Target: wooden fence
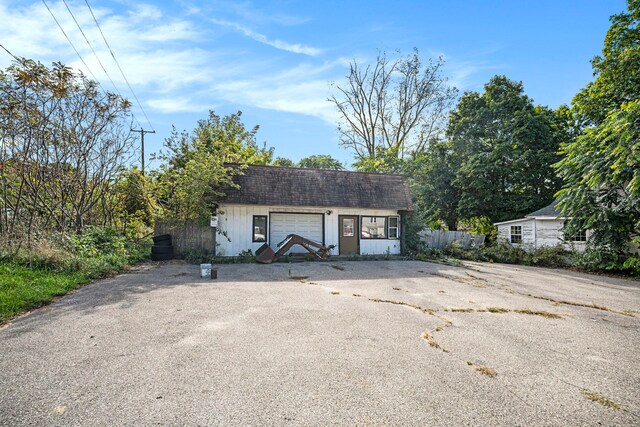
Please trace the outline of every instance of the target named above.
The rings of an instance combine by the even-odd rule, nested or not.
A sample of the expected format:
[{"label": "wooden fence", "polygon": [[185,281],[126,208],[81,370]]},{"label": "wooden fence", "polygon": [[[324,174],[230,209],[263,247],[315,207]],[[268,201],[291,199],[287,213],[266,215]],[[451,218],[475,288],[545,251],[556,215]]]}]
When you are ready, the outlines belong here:
[{"label": "wooden fence", "polygon": [[485,235],[472,235],[468,233],[460,231],[450,231],[425,229],[419,233],[421,241],[429,248],[438,249],[442,249],[457,241],[464,248],[468,248],[472,246],[482,246],[484,243]]},{"label": "wooden fence", "polygon": [[201,251],[213,254],[215,240],[214,229],[207,224],[199,224],[195,222],[179,223],[156,221],[154,228],[154,235],[169,234],[172,236],[172,240],[174,247],[174,253],[178,255],[183,255],[187,252],[196,251]]}]

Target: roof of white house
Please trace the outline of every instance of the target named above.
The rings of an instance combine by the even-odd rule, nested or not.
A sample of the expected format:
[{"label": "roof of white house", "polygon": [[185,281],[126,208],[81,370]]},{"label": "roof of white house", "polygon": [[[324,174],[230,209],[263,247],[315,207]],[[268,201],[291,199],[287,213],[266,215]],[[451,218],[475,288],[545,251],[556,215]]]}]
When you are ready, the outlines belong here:
[{"label": "roof of white house", "polygon": [[549,205],[526,215],[522,218],[506,221],[494,223],[494,225],[501,225],[519,222],[528,220],[539,219],[557,219],[561,217],[561,212],[556,209],[557,201],[554,201]]},{"label": "roof of white house", "polygon": [[266,205],[337,207],[387,209],[409,211],[413,210],[411,197],[405,177],[401,175],[315,169],[250,165],[234,178],[240,189],[229,188],[221,203]]},{"label": "roof of white house", "polygon": [[556,209],[557,201],[554,201],[549,205],[545,207],[526,215],[525,218],[549,218],[556,219],[561,216],[561,212]]}]

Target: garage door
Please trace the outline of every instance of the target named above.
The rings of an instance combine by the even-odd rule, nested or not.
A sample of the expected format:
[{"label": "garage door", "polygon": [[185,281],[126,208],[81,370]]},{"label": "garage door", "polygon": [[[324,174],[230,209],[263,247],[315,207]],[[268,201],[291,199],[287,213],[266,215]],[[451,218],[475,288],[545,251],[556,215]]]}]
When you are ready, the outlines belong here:
[{"label": "garage door", "polygon": [[[323,214],[301,214],[279,213],[270,213],[270,246],[275,250],[278,244],[290,234],[296,234],[319,243],[323,243]],[[297,244],[290,252],[297,253],[306,253],[306,250]]]}]

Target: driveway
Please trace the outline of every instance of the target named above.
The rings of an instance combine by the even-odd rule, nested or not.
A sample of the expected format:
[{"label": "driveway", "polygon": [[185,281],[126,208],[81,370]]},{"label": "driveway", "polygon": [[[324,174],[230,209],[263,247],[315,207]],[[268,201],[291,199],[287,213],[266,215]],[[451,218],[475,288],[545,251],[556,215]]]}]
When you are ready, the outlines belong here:
[{"label": "driveway", "polygon": [[545,269],[473,263],[459,267],[410,261],[330,262],[259,265],[221,265],[217,280],[198,279],[198,267],[175,261],[167,264],[145,264],[126,274],[92,283],[51,305],[14,321],[0,332],[0,425],[256,425],[360,425],[364,426],[457,425],[640,425],[640,282]]}]

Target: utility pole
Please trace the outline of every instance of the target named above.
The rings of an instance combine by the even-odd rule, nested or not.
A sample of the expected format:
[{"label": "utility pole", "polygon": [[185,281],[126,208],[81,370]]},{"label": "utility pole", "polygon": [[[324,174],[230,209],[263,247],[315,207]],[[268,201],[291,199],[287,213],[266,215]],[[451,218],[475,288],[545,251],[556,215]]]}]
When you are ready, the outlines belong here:
[{"label": "utility pole", "polygon": [[141,169],[143,177],[145,173],[145,158],[144,143],[144,139],[145,133],[156,133],[155,130],[151,131],[147,130],[144,130],[144,128],[139,129],[141,130],[131,129],[131,131],[135,132],[139,132],[141,135]]}]

